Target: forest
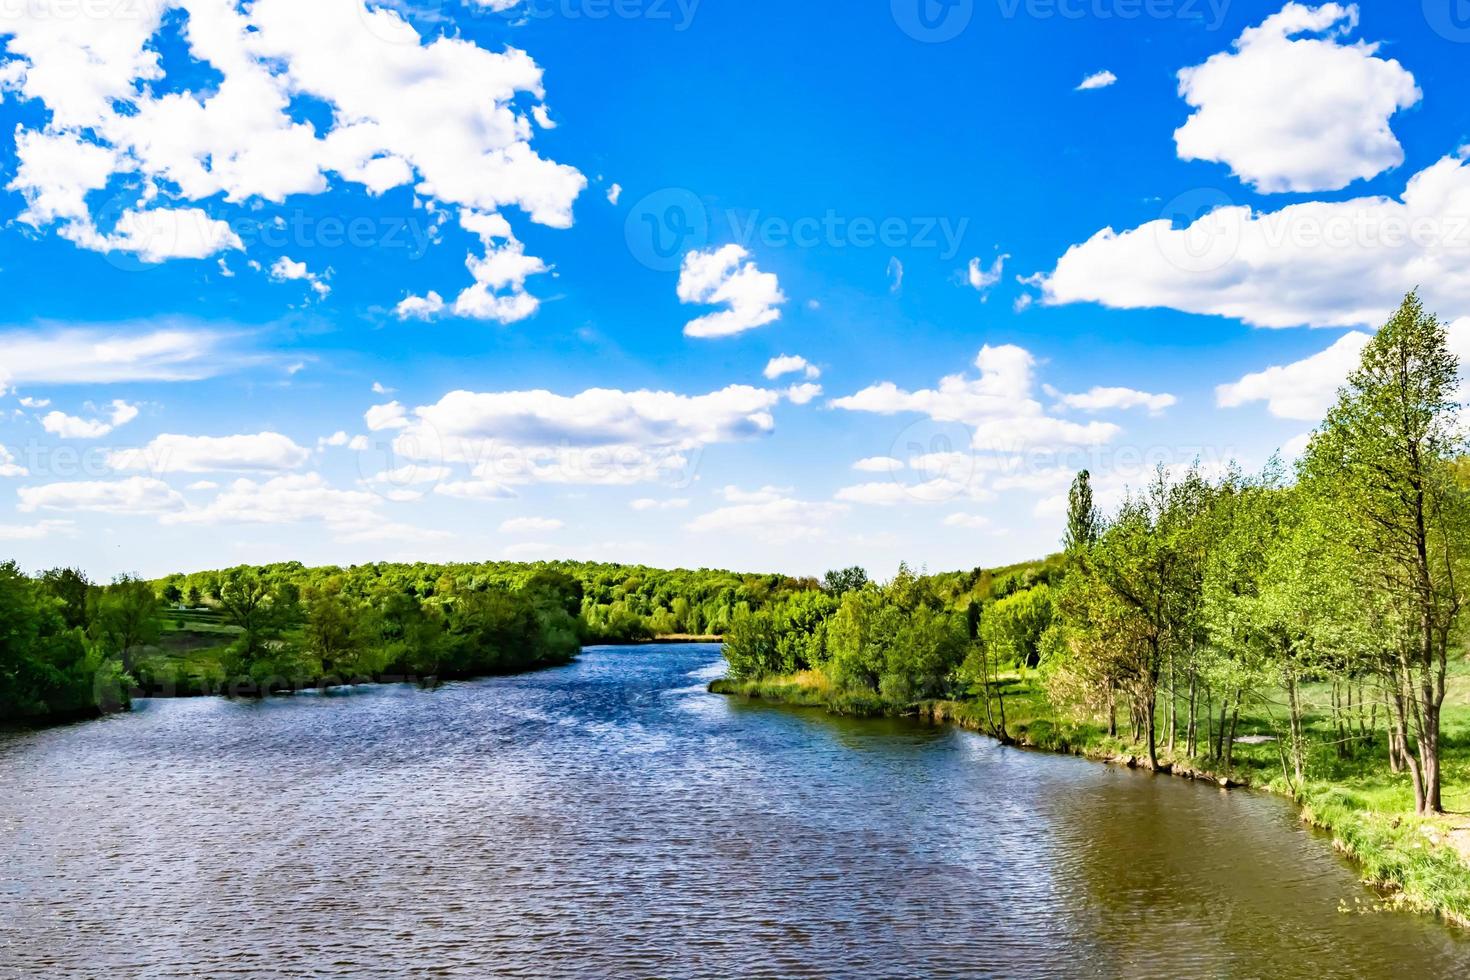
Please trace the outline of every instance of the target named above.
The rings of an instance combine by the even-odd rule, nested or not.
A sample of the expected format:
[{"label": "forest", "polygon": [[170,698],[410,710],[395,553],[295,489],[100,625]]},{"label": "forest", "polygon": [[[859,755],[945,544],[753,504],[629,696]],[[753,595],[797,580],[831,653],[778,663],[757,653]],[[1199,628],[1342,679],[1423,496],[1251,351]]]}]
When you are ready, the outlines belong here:
[{"label": "forest", "polygon": [[816,579],[577,562],[371,565],[309,568],[295,562],[174,574],[152,581],[125,574],[106,584],[94,583],[79,569],[59,568],[29,577],[12,563],[0,566],[0,721],[73,718],[125,708],[133,695],[166,696],[222,693],[241,696],[378,680],[432,681],[508,672],[567,662],[584,644],[638,642],[660,636],[719,635],[732,620],[790,593],[818,589]]}]

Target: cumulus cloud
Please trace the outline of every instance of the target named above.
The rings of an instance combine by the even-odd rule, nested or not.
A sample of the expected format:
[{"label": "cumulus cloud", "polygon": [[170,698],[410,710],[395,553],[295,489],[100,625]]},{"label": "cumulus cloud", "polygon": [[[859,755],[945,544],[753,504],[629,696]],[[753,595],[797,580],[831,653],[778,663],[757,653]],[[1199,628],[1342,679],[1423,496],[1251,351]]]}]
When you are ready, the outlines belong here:
[{"label": "cumulus cloud", "polygon": [[1180,159],[1227,163],[1237,177],[1263,192],[1338,190],[1359,178],[1368,178],[1401,164],[1405,155],[1388,122],[1396,112],[1416,104],[1422,96],[1411,74],[1396,61],[1377,58],[1378,44],[1343,41],[1358,25],[1358,6],[1329,3],[1314,7],[1291,2],[1257,26],[1244,31],[1230,50],[1179,72],[1179,93],[1195,111],[1174,134]]},{"label": "cumulus cloud", "polygon": [[[533,121],[518,109],[520,99],[543,100],[542,71],[527,54],[510,46],[493,52],[455,35],[424,38],[396,10],[355,0],[328,3],[258,0],[245,6],[222,0],[178,0],[168,4],[129,5],[114,16],[57,17],[47,4],[22,4],[3,26],[9,37],[0,76],[16,97],[46,111],[44,124],[21,123],[16,132],[17,164],[10,188],[26,199],[21,221],[38,228],[52,227],[83,248],[132,252],[145,261],[208,255],[242,245],[220,215],[254,200],[277,203],[347,185],[373,196],[409,185],[420,199],[476,216],[515,206],[540,225],[570,227],[573,203],[587,183],[582,173],[539,156],[532,148]],[[532,305],[517,296],[491,303],[484,295],[491,275],[481,264],[503,265],[507,256],[469,257],[474,281],[457,312],[503,317]],[[212,69],[207,79],[191,87],[164,59],[164,34],[177,29],[190,57]],[[293,118],[295,102],[316,99],[331,108],[325,119],[310,123]],[[90,201],[115,187],[116,215]],[[208,202],[209,213],[189,202]]]},{"label": "cumulus cloud", "polygon": [[61,482],[18,489],[21,512],[42,510],[95,512],[117,514],[160,514],[178,511],[186,505],[183,496],[159,479],[137,476],[119,480]]},{"label": "cumulus cloud", "polygon": [[1237,381],[1216,386],[1216,400],[1219,407],[1232,408],[1263,401],[1271,415],[1281,418],[1311,421],[1320,420],[1335,400],[1337,390],[1359,363],[1363,350],[1371,338],[1368,334],[1356,331],[1345,334],[1322,352],[1289,364],[1273,366],[1244,376]]},{"label": "cumulus cloud", "polygon": [[1145,392],[1125,387],[1109,387],[1095,386],[1084,393],[1058,394],[1058,402],[1064,407],[1089,412],[1124,410],[1141,407],[1155,414],[1176,404],[1178,399],[1171,394]]},{"label": "cumulus cloud", "polygon": [[1450,156],[1431,165],[1410,178],[1401,199],[1376,196],[1335,202],[1313,201],[1258,214],[1246,205],[1222,205],[1178,227],[1168,216],[1119,233],[1108,227],[1068,250],[1040,281],[1046,304],[1093,302],[1119,309],[1158,307],[1236,318],[1256,326],[1378,327],[1398,305],[1405,291],[1417,283],[1426,306],[1451,317],[1470,313],[1470,166],[1462,156]]},{"label": "cumulus cloud", "polygon": [[305,262],[296,261],[281,255],[269,269],[269,277],[275,282],[298,281],[305,281],[319,297],[326,297],[332,289],[325,280],[325,275],[310,271]]},{"label": "cumulus cloud", "polygon": [[411,319],[428,320],[442,313],[446,309],[446,304],[441,295],[435,291],[430,290],[423,296],[410,295],[399,302],[395,307],[395,312],[399,319]]},{"label": "cumulus cloud", "polygon": [[980,293],[983,301],[991,289],[1000,282],[1003,277],[1003,269],[1005,260],[1010,256],[1004,254],[996,256],[989,268],[984,267],[979,257],[971,259],[968,267],[967,278],[969,285]]},{"label": "cumulus cloud", "polygon": [[774,274],[761,272],[742,246],[732,244],[716,249],[689,252],[684,258],[677,287],[678,299],[685,304],[728,305],[728,309],[698,317],[685,325],[685,336],[704,338],[729,336],[772,323],[781,317],[779,306],[787,301]]},{"label": "cumulus cloud", "polygon": [[789,355],[783,354],[769,360],[764,370],[764,377],[770,380],[774,380],[787,374],[801,372],[809,379],[817,379],[821,373],[820,369],[808,362],[806,358],[799,355]]},{"label": "cumulus cloud", "polygon": [[381,431],[386,429],[405,428],[409,423],[404,406],[396,400],[385,404],[371,406],[364,414],[365,423],[370,431]]},{"label": "cumulus cloud", "polygon": [[322,437],[317,440],[317,449],[321,450],[328,447],[339,448],[347,448],[353,451],[365,451],[369,446],[369,442],[366,436],[362,435],[349,436],[346,431],[339,430],[327,437]]},{"label": "cumulus cloud", "polygon": [[379,406],[367,421],[371,428],[398,428],[395,451],[410,459],[470,463],[476,480],[495,485],[542,482],[620,485],[665,481],[680,474],[689,465],[690,455],[709,445],[761,437],[775,429],[770,410],[781,400],[781,392],[734,384],[702,396],[643,390],[590,389],[569,397],[548,391],[450,392],[434,404],[416,407],[411,416],[402,405]]},{"label": "cumulus cloud", "polygon": [[20,477],[29,475],[28,469],[16,461],[15,457],[4,445],[0,445],[0,478],[9,478]]},{"label": "cumulus cloud", "polygon": [[797,405],[806,405],[823,394],[823,387],[810,382],[790,386],[785,392],[788,400]]},{"label": "cumulus cloud", "polygon": [[320,474],[290,474],[263,480],[239,479],[230,484],[205,506],[178,509],[163,515],[161,520],[166,523],[211,525],[232,523],[289,524],[320,521],[348,530],[365,528],[380,520],[378,509],[381,498],[371,492],[334,489]]},{"label": "cumulus cloud", "polygon": [[943,476],[914,483],[902,483],[897,481],[873,482],[840,488],[835,495],[838,501],[884,506],[916,503],[929,504],[950,501],[960,497],[978,500],[993,499],[994,493],[975,483],[961,482]]},{"label": "cumulus cloud", "polygon": [[0,541],[29,541],[42,540],[59,535],[76,536],[75,522],[63,520],[42,520],[20,525],[0,524]]},{"label": "cumulus cloud", "polygon": [[48,412],[41,420],[43,428],[48,432],[64,438],[93,439],[108,435],[117,428],[135,419],[139,413],[138,407],[121,400],[114,400],[106,417],[89,419],[68,415],[59,411]]},{"label": "cumulus cloud", "polygon": [[807,501],[772,493],[759,493],[749,502],[736,503],[712,510],[693,519],[685,525],[686,529],[699,533],[749,533],[765,540],[783,541],[821,535],[824,525],[848,510],[843,504]]},{"label": "cumulus cloud", "polygon": [[1078,85],[1075,91],[1086,91],[1104,88],[1116,84],[1117,76],[1108,69],[1087,75]]},{"label": "cumulus cloud", "polygon": [[471,319],[490,320],[505,324],[517,322],[533,315],[539,307],[539,300],[525,290],[525,282],[531,276],[549,271],[550,267],[540,259],[526,254],[523,245],[515,236],[508,221],[497,212],[460,211],[460,225],[480,239],[483,254],[469,256],[465,262],[473,281],[448,305],[437,292],[430,291],[424,296],[408,296],[397,305],[396,312],[400,319],[430,319],[445,313]]},{"label": "cumulus cloud", "polygon": [[973,449],[995,451],[1019,451],[1027,447],[1054,445],[1094,445],[1108,442],[1120,432],[1118,425],[1100,421],[1081,423],[1048,417],[1034,396],[1034,358],[1029,351],[1014,345],[985,345],[974,360],[980,376],[974,379],[959,373],[942,378],[936,388],[910,391],[885,381],[830,403],[836,408],[882,414],[918,413],[940,422],[961,423],[971,428]]},{"label": "cumulus cloud", "polygon": [[107,454],[108,465],[115,469],[164,473],[242,472],[291,470],[302,465],[310,458],[310,452],[286,436],[273,431],[220,437],[161,434],[141,448],[114,451]]}]

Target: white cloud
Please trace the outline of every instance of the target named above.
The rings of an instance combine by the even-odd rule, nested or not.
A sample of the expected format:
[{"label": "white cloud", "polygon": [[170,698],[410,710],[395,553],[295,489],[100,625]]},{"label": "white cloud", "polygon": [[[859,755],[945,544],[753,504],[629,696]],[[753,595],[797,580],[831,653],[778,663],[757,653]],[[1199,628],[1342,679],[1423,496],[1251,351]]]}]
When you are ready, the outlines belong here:
[{"label": "white cloud", "polygon": [[823,526],[847,510],[843,505],[827,502],[810,502],[783,496],[769,496],[757,502],[732,504],[700,515],[685,525],[688,530],[701,533],[724,532],[749,533],[766,540],[783,541],[820,535]]},{"label": "white cloud", "polygon": [[1078,85],[1075,91],[1086,91],[1100,89],[1113,85],[1117,80],[1117,76],[1109,69],[1087,75]]},{"label": "white cloud", "polygon": [[981,375],[975,380],[960,374],[943,377],[936,389],[905,390],[888,381],[873,385],[852,395],[831,401],[834,408],[883,414],[919,413],[939,422],[955,422],[971,427],[973,449],[1016,452],[1029,447],[1056,445],[1094,445],[1108,442],[1121,431],[1115,424],[1098,421],[1078,423],[1047,417],[1033,394],[1035,360],[1029,351],[1013,345],[984,346],[974,361]]},{"label": "white cloud", "polygon": [[533,517],[521,517],[505,520],[500,524],[499,529],[502,533],[539,533],[556,531],[565,527],[564,521],[556,519]]},{"label": "white cloud", "polygon": [[405,428],[409,423],[404,406],[396,400],[385,404],[371,406],[364,414],[365,423],[370,431],[381,431],[385,429]]},{"label": "white cloud", "polygon": [[606,196],[609,203],[615,206],[619,203],[623,188],[617,183],[613,183],[608,190]]},{"label": "white cloud", "polygon": [[1260,214],[1245,206],[1222,206],[1177,229],[1166,217],[1120,233],[1106,227],[1086,242],[1070,247],[1041,283],[1046,304],[1089,302],[1125,309],[1156,307],[1236,318],[1257,326],[1378,327],[1398,305],[1405,291],[1417,284],[1427,307],[1452,317],[1470,313],[1470,165],[1460,157],[1445,157],[1412,177],[1401,198],[1367,197],[1337,202],[1307,202]]},{"label": "white cloud", "polygon": [[995,497],[992,492],[976,485],[963,483],[944,477],[909,484],[891,481],[865,483],[839,489],[835,496],[839,501],[885,506],[913,503],[929,504],[946,502],[961,497],[978,500],[987,500]]},{"label": "white cloud", "polygon": [[821,385],[809,383],[804,383],[790,386],[786,391],[787,398],[795,405],[805,405],[822,395],[823,389]]},{"label": "white cloud", "polygon": [[1220,407],[1233,408],[1259,401],[1264,401],[1271,415],[1281,418],[1311,421],[1320,420],[1335,400],[1337,390],[1360,361],[1363,350],[1371,338],[1367,333],[1349,332],[1319,353],[1289,364],[1274,366],[1245,376],[1235,382],[1216,387],[1216,401]]},{"label": "white cloud", "polygon": [[905,465],[903,461],[892,457],[884,456],[862,458],[852,464],[853,469],[862,472],[891,472],[903,469]]},{"label": "white cloud", "polygon": [[775,274],[760,272],[753,261],[747,261],[749,252],[741,246],[733,244],[703,252],[691,251],[684,258],[676,293],[681,302],[708,305],[728,304],[728,309],[700,317],[686,324],[684,331],[686,336],[701,338],[721,337],[736,334],[774,322],[780,317],[779,306],[787,301]]},{"label": "white cloud", "polygon": [[107,464],[115,469],[162,473],[246,472],[291,470],[302,465],[310,458],[310,452],[286,436],[273,431],[220,437],[161,434],[141,448],[114,451],[107,454]]},{"label": "white cloud", "polygon": [[0,478],[8,478],[21,477],[29,475],[28,469],[17,462],[14,456],[4,445],[0,445]]},{"label": "white cloud", "polygon": [[764,486],[755,490],[747,490],[735,485],[727,485],[719,490],[719,495],[726,501],[739,504],[762,503],[768,503],[787,497],[793,492],[794,488],[769,485]]},{"label": "white cloud", "polygon": [[380,382],[374,379],[371,390],[374,394],[381,395],[386,395],[393,394],[396,389],[385,386]]},{"label": "white cloud", "polygon": [[[178,0],[174,3],[115,6],[112,16],[58,17],[48,4],[24,4],[6,21],[7,51],[0,73],[16,97],[49,111],[43,129],[23,124],[16,130],[17,165],[11,187],[27,200],[21,220],[39,228],[52,226],[84,248],[128,250],[147,262],[240,247],[238,238],[199,209],[173,205],[208,200],[215,209],[239,208],[254,199],[276,202],[352,184],[372,196],[407,185],[423,200],[477,214],[514,206],[542,225],[570,227],[572,204],[587,182],[577,170],[542,158],[530,146],[534,126],[517,106],[524,97],[543,100],[542,69],[514,46],[492,51],[448,33],[425,40],[397,11],[352,0],[329,3],[265,0],[242,6],[217,0]],[[176,8],[187,12],[181,33],[190,57],[213,70],[190,89],[161,56],[164,14]],[[148,209],[129,206],[106,228],[106,207],[93,212],[86,195],[108,188],[113,180],[131,187]],[[315,123],[292,120],[293,100],[318,99],[332,110]],[[457,311],[462,315],[488,315],[495,303],[475,304],[482,281],[471,258],[477,282]]]},{"label": "white cloud", "polygon": [[395,308],[395,312],[399,319],[413,319],[428,320],[442,313],[446,306],[445,302],[440,294],[430,289],[425,296],[410,295],[398,303]]},{"label": "white cloud", "polygon": [[1377,58],[1378,44],[1341,42],[1358,26],[1358,6],[1329,3],[1314,7],[1291,3],[1256,27],[1245,30],[1229,52],[1223,52],[1179,73],[1179,93],[1195,111],[1174,134],[1180,159],[1227,163],[1236,176],[1263,192],[1338,190],[1359,178],[1369,178],[1403,162],[1404,154],[1388,123],[1396,112],[1416,104],[1422,96],[1411,74],[1396,61]]},{"label": "white cloud", "polygon": [[275,282],[296,281],[306,281],[320,298],[330,294],[330,286],[326,283],[324,275],[310,271],[305,262],[295,261],[285,256],[281,256],[270,266],[269,277]]},{"label": "white cloud", "polygon": [[381,498],[369,492],[340,490],[332,487],[318,473],[284,475],[260,481],[242,478],[230,484],[206,505],[165,514],[162,519],[166,523],[213,525],[231,523],[288,524],[322,521],[340,528],[368,528],[380,519],[377,510]]},{"label": "white cloud", "polygon": [[113,400],[107,419],[85,419],[56,411],[49,412],[41,419],[43,428],[48,432],[64,438],[93,439],[108,435],[117,428],[135,419],[140,412],[136,406],[121,400]]},{"label": "white cloud", "polygon": [[178,511],[185,505],[183,497],[165,483],[153,478],[136,476],[121,480],[62,482],[18,489],[21,512],[33,512],[38,510],[85,511],[118,514],[154,514]]},{"label": "white cloud", "polygon": [[364,482],[371,485],[386,485],[402,487],[440,482],[452,475],[452,470],[447,467],[409,463],[401,466],[383,470],[367,478]]},{"label": "white cloud", "polygon": [[28,541],[43,540],[58,535],[76,536],[76,531],[74,522],[63,520],[43,520],[21,525],[10,525],[0,524],[0,541]]},{"label": "white cloud", "polygon": [[458,499],[487,500],[511,499],[517,496],[514,490],[507,486],[490,481],[473,480],[442,483],[435,486],[434,490],[436,494]]},{"label": "white cloud", "polygon": [[686,498],[671,498],[664,500],[660,500],[652,498],[640,498],[632,501],[629,506],[636,511],[683,509],[689,506],[690,500]]},{"label": "white cloud", "polygon": [[616,485],[666,481],[680,475],[690,465],[690,454],[712,444],[761,437],[775,429],[770,410],[782,399],[779,392],[734,384],[709,394],[693,396],[644,390],[591,389],[569,397],[547,391],[451,392],[434,404],[414,408],[412,420],[401,405],[386,406],[368,421],[370,428],[400,427],[394,448],[404,457],[441,462],[467,462],[478,479],[499,485],[532,481]]},{"label": "white cloud", "polygon": [[199,492],[219,489],[219,483],[209,480],[200,480],[187,485],[185,489],[191,491]]},{"label": "white cloud", "polygon": [[84,248],[102,252],[121,252],[135,254],[143,263],[156,264],[172,259],[202,259],[226,250],[242,250],[244,246],[240,238],[226,221],[214,218],[199,208],[155,208],[143,211],[129,210],[123,212],[111,233],[101,234],[89,223],[76,223],[63,227],[61,234]]},{"label": "white cloud", "polygon": [[976,530],[986,530],[992,526],[991,520],[985,516],[965,513],[953,513],[944,519],[943,524],[948,527],[957,527]]},{"label": "white cloud", "polygon": [[773,380],[789,373],[803,372],[806,378],[813,379],[820,377],[821,370],[799,355],[789,355],[783,354],[769,360],[763,372],[766,379]]},{"label": "white cloud", "polygon": [[978,257],[971,259],[968,267],[967,280],[970,286],[981,293],[982,301],[987,298],[989,291],[1003,279],[1003,269],[1005,260],[1011,256],[1002,253],[996,257],[988,269],[984,267]]},{"label": "white cloud", "polygon": [[896,257],[891,257],[887,266],[886,273],[889,280],[889,291],[894,294],[901,292],[905,271],[903,263]]},{"label": "white cloud", "polygon": [[[132,329],[126,328],[43,328],[0,332],[0,351],[5,352],[0,364],[0,386],[12,384],[99,384],[148,381],[173,382],[199,380],[215,376],[226,369],[228,335],[217,331],[193,329]],[[231,361],[249,363],[250,359],[233,355]]]},{"label": "white cloud", "polygon": [[1084,393],[1064,394],[1059,395],[1059,403],[1067,408],[1090,412],[1124,410],[1141,407],[1146,409],[1151,413],[1156,414],[1176,404],[1178,400],[1173,394],[1156,394],[1123,387],[1109,387],[1095,386]]},{"label": "white cloud", "polygon": [[38,409],[49,407],[51,403],[50,399],[45,399],[30,397],[20,397],[18,400],[20,405],[25,408]]}]

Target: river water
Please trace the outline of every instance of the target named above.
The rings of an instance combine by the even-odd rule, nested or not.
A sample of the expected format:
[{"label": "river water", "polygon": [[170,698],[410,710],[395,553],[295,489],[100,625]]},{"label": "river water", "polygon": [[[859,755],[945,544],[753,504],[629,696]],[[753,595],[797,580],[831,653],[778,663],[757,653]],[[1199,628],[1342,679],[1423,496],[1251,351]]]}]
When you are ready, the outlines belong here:
[{"label": "river water", "polygon": [[720,663],[713,645],[589,650],[570,667],[427,689],[381,686],[255,701],[144,700],[132,714],[0,739],[0,977],[79,977],[547,976],[1470,977],[1470,941],[1422,917],[1369,911],[1373,898],[1324,838],[1304,831],[1282,800],[1001,747],[975,734],[902,722],[834,719],[817,712],[733,701],[704,692]]}]

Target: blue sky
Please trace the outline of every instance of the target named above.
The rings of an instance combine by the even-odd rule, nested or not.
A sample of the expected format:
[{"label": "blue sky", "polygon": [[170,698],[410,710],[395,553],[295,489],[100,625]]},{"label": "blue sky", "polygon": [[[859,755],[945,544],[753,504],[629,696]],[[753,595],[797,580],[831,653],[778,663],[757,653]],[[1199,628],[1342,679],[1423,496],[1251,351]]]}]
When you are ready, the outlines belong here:
[{"label": "blue sky", "polygon": [[100,576],[260,562],[572,557],[810,572],[854,562],[886,575],[902,560],[936,569],[1000,564],[1053,550],[1070,473],[1087,464],[1110,502],[1156,463],[1259,466],[1273,451],[1296,452],[1373,326],[1415,284],[1464,350],[1470,333],[1470,105],[1463,96],[1470,14],[1459,1],[1351,6],[1180,0],[895,0],[865,4],[647,0],[402,0],[392,3],[195,0],[97,0],[8,11],[3,22],[0,270],[7,298],[0,339],[0,552],[31,568],[78,563]]}]

